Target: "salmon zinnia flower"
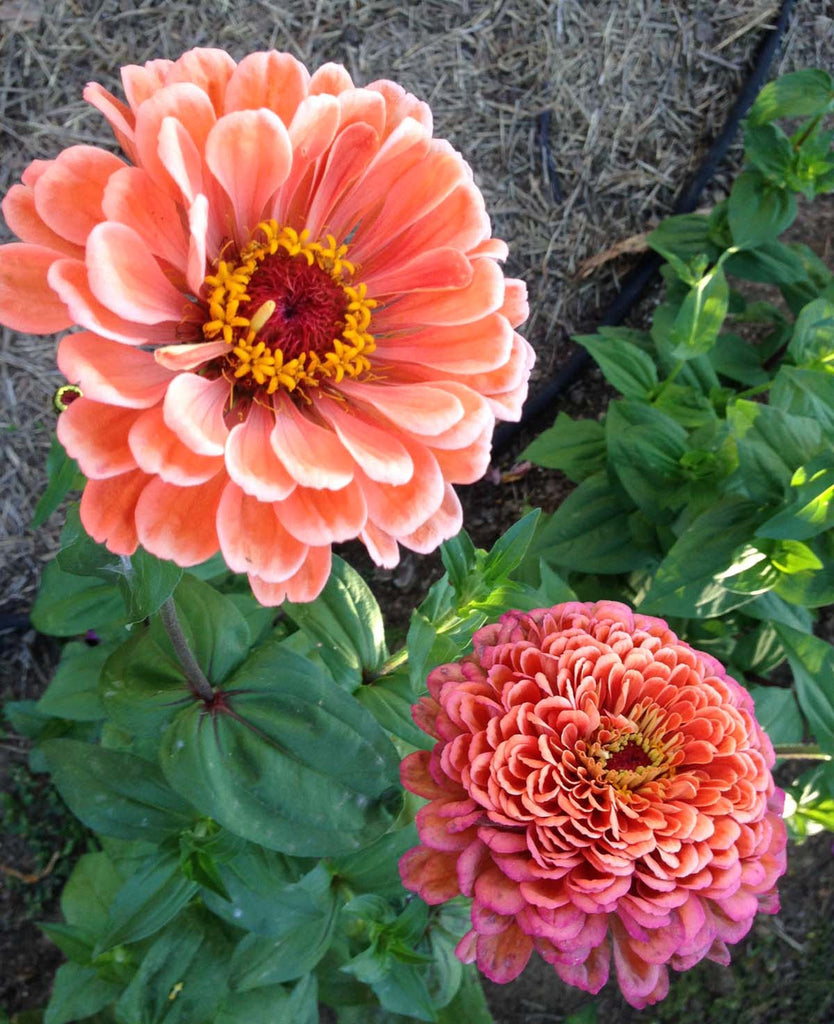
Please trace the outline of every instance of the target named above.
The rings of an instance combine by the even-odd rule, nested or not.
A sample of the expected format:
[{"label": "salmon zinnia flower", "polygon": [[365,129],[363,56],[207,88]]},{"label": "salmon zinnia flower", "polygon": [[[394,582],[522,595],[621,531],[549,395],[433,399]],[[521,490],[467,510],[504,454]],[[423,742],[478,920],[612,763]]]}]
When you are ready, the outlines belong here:
[{"label": "salmon zinnia flower", "polygon": [[461,155],[432,135],[429,107],[390,81],[356,88],[344,68],[328,63],[312,75],[288,53],[254,53],[237,64],[222,50],[196,49],[178,59],[122,68],[126,104],[92,83],[84,96],[106,116],[129,162],[92,145],[71,146],[52,161],[33,161],[2,203],[6,222],[21,240],[0,250],[0,322],[24,332],[45,333],[81,326],[60,342],[58,361],[63,374],[84,393],[59,416],[58,437],[89,479],[80,506],[87,532],[115,553],[130,554],[138,545],[187,567],[221,551],[230,569],[246,573],[262,603],[312,599],[328,578],[331,543],[359,537],[379,565],[396,565],[400,545],[425,553],[459,530],[462,511],[451,484],[476,481],[487,469],[494,419],[518,419],[532,363],[532,349],[514,330],[528,314],[523,283],[505,279],[499,267],[507,246],[493,237],[483,200]]},{"label": "salmon zinnia flower", "polygon": [[594,604],[569,603],[529,613],[511,612],[475,634],[473,655],[434,670],[427,681],[431,694],[413,709],[418,725],[438,740],[432,752],[416,752],[403,760],[404,787],[430,801],[416,815],[421,844],[399,861],[403,883],[433,905],[462,894],[472,897],[472,928],[459,944],[457,955],[500,983],[518,976],[535,948],[566,982],[596,993],[607,981],[612,955],[623,996],[637,1008],[662,999],[668,991],[668,965],[682,971],[704,958],[729,963],[728,945],[745,936],[757,912],[777,912],[776,880],[785,870],[786,829],[779,815],[783,799],[771,776],[773,747],[753,716],[753,701],[714,658],[680,641],[663,620],[636,614],[620,603],[605,601]]}]

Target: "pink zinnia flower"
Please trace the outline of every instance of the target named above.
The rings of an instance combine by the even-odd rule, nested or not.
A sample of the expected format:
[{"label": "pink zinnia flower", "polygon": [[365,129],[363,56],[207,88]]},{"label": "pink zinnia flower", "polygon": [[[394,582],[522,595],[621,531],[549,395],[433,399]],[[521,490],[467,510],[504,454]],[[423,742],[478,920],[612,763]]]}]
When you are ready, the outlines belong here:
[{"label": "pink zinnia flower", "polygon": [[714,658],[680,641],[663,620],[636,614],[620,603],[605,601],[594,604],[570,603],[529,613],[511,612],[474,634],[474,655],[433,670],[427,681],[431,694],[413,709],[418,725],[438,740],[432,752],[411,753],[401,764],[404,787],[430,801],[416,815],[421,844],[399,861],[404,884],[432,905],[462,894],[472,897],[472,928],[457,947],[458,956],[500,983],[517,977],[535,948],[566,982],[596,993],[607,981],[612,955],[623,996],[637,1008],[662,999],[668,991],[667,965],[682,971],[704,958],[729,963],[727,945],[745,936],[757,912],[777,912],[776,880],[785,870],[786,831],[780,815],[783,798],[769,772],[774,760],[772,745],[754,718],[751,697]]},{"label": "pink zinnia flower", "polygon": [[0,322],[24,332],[50,333],[76,324],[84,329],[61,340],[58,361],[63,374],[84,393],[59,416],[58,437],[89,479],[81,503],[81,519],[91,535],[116,553],[129,554],[138,546],[188,567],[221,550],[230,569],[248,573],[255,593],[264,604],[313,599],[328,578],[331,544],[359,536],[379,565],[396,565],[399,544],[424,553],[459,531],[462,511],[451,484],[473,482],[486,471],[495,419],[518,419],[532,363],[532,349],[514,330],[527,316],[525,285],[500,272],[507,245],[490,237],[490,222],[468,165],[445,141],[433,139],[429,107],[390,81],[357,89],[342,66],[327,64],[311,75],[293,56],[274,52],[250,54],[238,64],[220,50],[194,49],[178,59],[122,68],[126,105],[95,83],[84,95],[108,120],[129,162],[94,146],[75,145],[50,161],[34,161],[2,202],[6,221],[22,240],[0,250]]}]

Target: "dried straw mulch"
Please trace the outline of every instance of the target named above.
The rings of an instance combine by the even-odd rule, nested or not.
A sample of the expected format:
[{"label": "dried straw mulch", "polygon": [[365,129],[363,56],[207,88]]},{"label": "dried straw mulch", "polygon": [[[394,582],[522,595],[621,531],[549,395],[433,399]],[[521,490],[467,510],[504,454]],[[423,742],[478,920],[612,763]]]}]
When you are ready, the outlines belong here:
[{"label": "dried straw mulch", "polygon": [[[581,280],[576,271],[584,260],[651,226],[664,213],[722,123],[762,33],[771,25],[779,5],[773,0],[596,0],[494,0],[488,3],[444,0],[337,0],[201,0],[138,0],[0,0],[0,191],[6,191],[31,159],[49,157],[71,143],[113,144],[103,120],[80,99],[84,83],[94,79],[118,90],[118,66],[161,56],[172,57],[195,45],[224,47],[237,58],[254,49],[288,49],[312,67],[329,60],[343,62],[359,85],[384,76],[395,79],[433,105],[437,135],[448,137],[472,164],[493,216],[496,233],[511,242],[510,272],[527,280],[533,313],[525,332],[539,351],[538,377],[547,376],[562,359],[568,334],[590,326],[626,264],[605,264]],[[0,439],[0,581],[5,609],[25,609],[31,602],[42,562],[54,549],[60,517],[34,537],[29,527],[33,505],[44,484],[43,463],[54,421],[50,399],[57,382],[53,341],[5,333],[0,348]],[[834,5],[828,0],[799,0],[775,71],[834,64]]]}]

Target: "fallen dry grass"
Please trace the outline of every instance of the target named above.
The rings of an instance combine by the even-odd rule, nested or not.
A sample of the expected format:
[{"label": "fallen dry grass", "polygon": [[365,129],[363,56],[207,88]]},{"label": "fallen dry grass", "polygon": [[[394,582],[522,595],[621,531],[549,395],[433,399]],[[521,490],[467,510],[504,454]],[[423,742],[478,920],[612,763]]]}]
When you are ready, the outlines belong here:
[{"label": "fallen dry grass", "polygon": [[[627,0],[521,0],[488,2],[429,0],[402,4],[394,0],[296,0],[292,2],[213,0],[139,0],[0,0],[0,192],[5,192],[31,159],[51,157],[63,146],[79,143],[113,146],[104,120],[80,99],[84,83],[94,79],[118,90],[118,66],[161,56],[174,57],[194,45],[223,47],[239,58],[253,49],[287,48],[311,67],[332,59],[344,63],[358,84],[390,76],[431,103],[438,135],[448,137],[472,164],[493,216],[496,233],[511,242],[510,272],[527,280],[533,313],[525,331],[539,352],[538,378],[548,376],[563,357],[567,336],[592,324],[595,313],[615,288],[625,261],[607,262],[585,277],[578,273],[581,264],[620,240],[644,231],[663,215],[722,123],[757,44],[779,8],[775,0]],[[4,330],[0,347],[2,469],[0,473],[0,580],[5,608],[25,608],[31,601],[41,563],[55,547],[59,518],[35,536],[28,527],[33,506],[44,484],[43,466],[53,422],[50,397],[57,383],[53,339],[25,338]],[[826,0],[799,0],[776,71],[832,62],[832,4]]]}]

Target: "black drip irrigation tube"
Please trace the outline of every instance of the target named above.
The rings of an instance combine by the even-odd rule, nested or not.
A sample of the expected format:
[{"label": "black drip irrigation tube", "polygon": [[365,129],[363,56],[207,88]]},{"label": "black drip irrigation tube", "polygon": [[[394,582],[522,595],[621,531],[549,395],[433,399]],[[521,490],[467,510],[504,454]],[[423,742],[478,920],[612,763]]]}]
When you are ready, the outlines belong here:
[{"label": "black drip irrigation tube", "polygon": [[[689,183],[676,200],[672,209],[673,216],[695,211],[698,199],[724,157],[744,117],[764,84],[771,64],[784,34],[795,0],[783,0],[775,28],[762,38],[754,56],[753,67],[727,117],[725,124]],[[583,349],[573,355],[541,389],[526,402],[520,422],[501,424],[495,432],[493,444],[493,457],[505,453],[521,432],[536,424],[549,412],[552,418],[555,400],[571,386],[590,361],[589,353]],[[662,264],[661,256],[651,252],[644,255],[625,279],[621,289],[600,317],[599,326],[616,326],[622,321],[642,296]]]},{"label": "black drip irrigation tube", "polygon": [[[755,54],[753,68],[728,115],[725,125],[690,182],[673,205],[673,214],[689,213],[695,209],[698,198],[726,153],[740,123],[762,86],[786,28],[795,0],[783,0],[776,26],[760,43]],[[494,435],[493,456],[501,454],[507,450],[519,434],[551,411],[556,398],[571,385],[590,361],[588,353],[583,350],[574,355],[539,392],[527,401],[521,420],[516,423],[502,424]],[[619,324],[639,299],[661,265],[661,258],[653,253],[646,254],[627,276],[620,291],[599,319],[602,326],[613,326]],[[0,632],[29,629],[29,616],[20,613],[0,612]]]}]

